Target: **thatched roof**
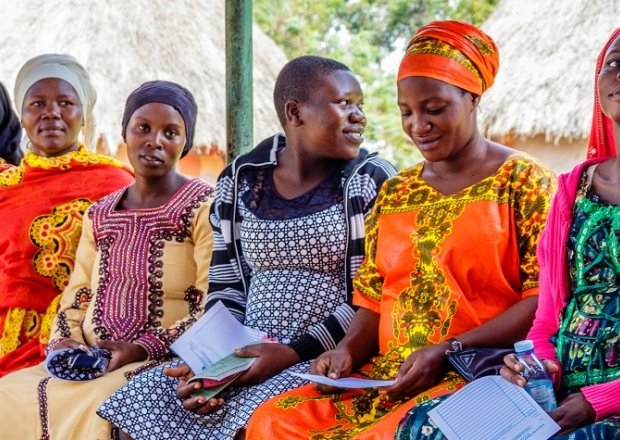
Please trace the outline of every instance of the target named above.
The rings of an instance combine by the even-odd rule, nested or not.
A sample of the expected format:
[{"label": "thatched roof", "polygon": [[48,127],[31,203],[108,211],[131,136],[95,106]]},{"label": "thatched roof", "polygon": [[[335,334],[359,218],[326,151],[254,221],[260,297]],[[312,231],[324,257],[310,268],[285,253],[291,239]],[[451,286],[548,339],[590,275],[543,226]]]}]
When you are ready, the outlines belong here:
[{"label": "thatched roof", "polygon": [[499,45],[501,65],[495,84],[483,98],[481,105],[480,121],[486,135],[497,137],[509,135],[524,137],[543,135],[549,140],[557,142],[560,138],[581,139],[589,135],[593,104],[594,70],[597,56],[614,29],[620,25],[620,3],[616,0],[501,0],[497,8],[482,27]]},{"label": "thatched roof", "polygon": [[[0,0],[0,9],[5,14],[0,39],[0,79],[12,91],[16,74],[25,61],[38,54],[50,52],[69,53],[76,57],[90,73],[98,93],[98,100],[95,110],[98,132],[106,135],[111,146],[120,143],[120,123],[125,100],[129,93],[144,81],[158,79],[175,81],[190,89],[198,102],[199,116],[195,141],[197,145],[215,145],[225,149],[225,17],[223,0],[97,0]],[[272,98],[273,85],[278,72],[287,60],[280,48],[255,26],[253,35],[254,43],[254,136],[257,141],[279,129]]]}]

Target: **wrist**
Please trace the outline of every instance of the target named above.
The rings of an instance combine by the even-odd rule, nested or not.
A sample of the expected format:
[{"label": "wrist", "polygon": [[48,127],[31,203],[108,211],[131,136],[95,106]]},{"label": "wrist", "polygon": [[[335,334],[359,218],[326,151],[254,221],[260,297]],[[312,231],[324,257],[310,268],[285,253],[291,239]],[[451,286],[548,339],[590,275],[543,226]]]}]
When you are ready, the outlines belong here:
[{"label": "wrist", "polygon": [[324,348],[322,344],[315,338],[306,332],[297,339],[292,341],[286,345],[296,352],[298,356],[300,361],[310,360],[315,358],[324,352]]},{"label": "wrist", "polygon": [[146,347],[138,342],[133,342],[132,345],[133,346],[132,353],[132,361],[137,362],[148,360],[150,359],[150,355]]},{"label": "wrist", "polygon": [[463,348],[462,344],[459,339],[453,338],[449,338],[444,342],[447,344],[447,348],[444,353],[446,357],[447,356],[451,354],[457,353],[463,350]]},{"label": "wrist", "polygon": [[285,358],[290,366],[294,365],[298,363],[302,360],[300,355],[291,345],[285,344],[280,344],[285,348],[286,356]]}]

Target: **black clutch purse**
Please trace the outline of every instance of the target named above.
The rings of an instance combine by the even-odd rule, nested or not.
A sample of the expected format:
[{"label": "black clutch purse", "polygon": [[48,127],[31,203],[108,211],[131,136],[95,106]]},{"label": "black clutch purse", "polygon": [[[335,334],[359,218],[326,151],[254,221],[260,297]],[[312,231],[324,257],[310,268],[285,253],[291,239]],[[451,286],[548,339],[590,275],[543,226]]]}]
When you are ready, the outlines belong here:
[{"label": "black clutch purse", "polygon": [[498,375],[501,368],[504,364],[503,359],[505,355],[514,353],[514,349],[506,348],[479,347],[477,348],[470,348],[455,352],[449,352],[447,355],[448,360],[457,372],[470,382],[478,378],[491,375]]}]

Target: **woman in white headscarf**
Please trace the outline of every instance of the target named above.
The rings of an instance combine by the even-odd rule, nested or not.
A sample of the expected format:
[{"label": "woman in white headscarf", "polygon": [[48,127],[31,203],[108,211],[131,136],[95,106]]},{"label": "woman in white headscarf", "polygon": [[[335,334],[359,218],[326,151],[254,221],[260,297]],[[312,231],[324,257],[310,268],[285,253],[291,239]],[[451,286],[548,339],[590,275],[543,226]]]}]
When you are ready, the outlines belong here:
[{"label": "woman in white headscarf", "polygon": [[0,168],[0,218],[4,219],[0,233],[0,377],[17,370],[37,364],[43,360],[52,320],[56,313],[60,294],[66,285],[74,265],[75,253],[82,226],[82,216],[90,204],[107,194],[133,182],[132,173],[116,160],[90,152],[86,147],[92,138],[94,128],[92,114],[96,99],[96,94],[87,72],[72,56],[61,54],[45,54],[31,59],[21,68],[16,79],[14,100],[26,138],[27,153],[19,165]]}]

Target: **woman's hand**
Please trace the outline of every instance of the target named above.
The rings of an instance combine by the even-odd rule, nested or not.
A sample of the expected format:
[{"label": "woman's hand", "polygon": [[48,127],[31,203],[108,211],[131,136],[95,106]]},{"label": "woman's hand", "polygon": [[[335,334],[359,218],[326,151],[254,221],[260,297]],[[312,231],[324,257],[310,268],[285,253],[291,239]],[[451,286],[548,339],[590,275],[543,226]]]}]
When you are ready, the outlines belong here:
[{"label": "woman's hand", "polygon": [[210,399],[206,399],[200,395],[191,395],[202,388],[200,381],[190,384],[186,383],[195,375],[187,364],[183,363],[175,367],[169,367],[164,369],[165,376],[180,378],[177,387],[177,396],[182,400],[182,404],[185,409],[200,415],[208,414],[217,410],[224,404],[224,400],[218,396]]},{"label": "woman's hand", "polygon": [[[351,376],[353,368],[353,359],[350,353],[345,348],[338,348],[325,352],[315,359],[312,364],[310,370],[312,374],[321,375],[334,379]],[[329,394],[337,393],[342,391],[341,389],[321,384],[315,384],[318,391],[322,393]]]},{"label": "woman's hand", "polygon": [[523,367],[518,360],[515,354],[509,354],[503,357],[504,365],[500,370],[500,373],[502,377],[510,382],[519,386],[524,387],[527,381],[521,374],[523,370]]},{"label": "woman's hand", "polygon": [[239,357],[252,357],[256,358],[254,362],[249,369],[239,376],[235,381],[235,386],[250,385],[261,383],[273,377],[281,372],[285,369],[301,361],[296,351],[288,345],[276,343],[261,343],[246,346],[242,348],[235,350],[235,355]]},{"label": "woman's hand", "polygon": [[[596,418],[596,414],[593,408],[580,391],[569,395],[559,404],[556,410],[552,411],[549,415],[561,427],[561,431],[556,435],[564,435],[580,427],[593,423]],[[501,369],[500,374],[507,380],[522,387],[528,382],[521,374],[523,370],[523,366],[519,362],[515,354],[509,354],[504,357],[504,365]],[[544,360],[545,365],[549,373],[555,373],[559,371],[559,367],[555,362],[548,360]]]},{"label": "woman's hand", "polygon": [[[504,357],[504,364],[500,371],[501,376],[510,382],[522,387],[524,387],[527,381],[522,375],[523,367],[518,360],[516,354],[509,354]],[[555,362],[548,360],[543,360],[544,363],[549,373],[553,374],[559,372],[559,366]]]},{"label": "woman's hand", "polygon": [[421,348],[412,353],[405,361],[400,368],[394,385],[384,388],[380,392],[389,396],[397,398],[412,397],[430,388],[438,383],[445,375],[447,369],[445,353],[449,346],[444,343],[433,345],[429,345]]},{"label": "woman's hand", "polygon": [[[311,373],[328,377],[332,379],[337,379],[343,377],[349,377],[352,373],[353,369],[358,367],[378,352],[378,334],[380,314],[364,307],[359,307],[354,316],[345,336],[338,344],[335,349],[326,352],[317,357],[311,365]],[[319,384],[315,384],[318,391],[322,393],[334,393],[342,391],[338,388]]]},{"label": "woman's hand", "polygon": [[561,431],[557,435],[564,435],[578,428],[595,422],[596,414],[593,408],[580,391],[569,395],[559,404],[558,408],[549,414],[552,419],[561,427]]},{"label": "woman's hand", "polygon": [[148,358],[148,354],[144,348],[138,344],[124,341],[112,341],[98,340],[96,344],[97,346],[111,351],[112,357],[109,363],[107,371],[110,372],[129,364],[135,362],[146,360]]}]

